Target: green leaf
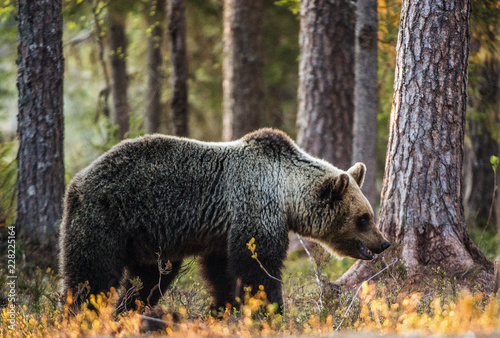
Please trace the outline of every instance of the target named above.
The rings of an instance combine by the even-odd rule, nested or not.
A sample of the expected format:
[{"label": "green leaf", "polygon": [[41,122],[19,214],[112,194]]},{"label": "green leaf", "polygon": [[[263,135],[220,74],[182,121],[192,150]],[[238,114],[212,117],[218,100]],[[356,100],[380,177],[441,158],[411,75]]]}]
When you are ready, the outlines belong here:
[{"label": "green leaf", "polygon": [[498,167],[499,163],[499,158],[496,156],[492,155],[490,158],[490,161],[492,165],[492,168],[494,172],[495,174]]}]

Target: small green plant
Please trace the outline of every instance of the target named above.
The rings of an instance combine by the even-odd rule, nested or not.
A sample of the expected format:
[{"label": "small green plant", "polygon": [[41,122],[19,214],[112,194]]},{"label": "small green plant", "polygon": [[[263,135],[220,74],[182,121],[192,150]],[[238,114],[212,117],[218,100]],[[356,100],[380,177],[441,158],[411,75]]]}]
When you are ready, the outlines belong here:
[{"label": "small green plant", "polygon": [[289,9],[294,15],[298,15],[300,11],[300,1],[298,0],[277,0],[279,1],[275,1],[275,5],[285,7]]},{"label": "small green plant", "polygon": [[[279,282],[281,285],[283,300],[285,295],[284,288],[284,284],[282,280],[271,275],[263,265],[257,257],[255,238],[252,237],[250,241],[246,244],[249,250],[251,251],[252,255],[251,257],[257,261],[261,269],[271,278]],[[286,311],[286,300],[283,304],[283,312],[285,315]]]},{"label": "small green plant", "polygon": [[491,162],[494,178],[494,187],[492,195],[491,205],[490,206],[487,220],[482,232],[480,238],[478,242],[478,245],[480,245],[483,239],[484,234],[489,224],[491,218],[494,205],[495,202],[496,192],[498,188],[497,183],[496,173],[500,160],[497,156],[493,155],[490,158],[490,164]]},{"label": "small green plant", "polygon": [[490,207],[489,213],[486,225],[488,225],[489,222],[491,217],[494,203],[495,199],[495,195],[498,188],[497,184],[496,173],[499,163],[500,162],[498,157],[493,155],[490,158],[490,160],[494,174],[494,188],[492,196],[492,201]]}]

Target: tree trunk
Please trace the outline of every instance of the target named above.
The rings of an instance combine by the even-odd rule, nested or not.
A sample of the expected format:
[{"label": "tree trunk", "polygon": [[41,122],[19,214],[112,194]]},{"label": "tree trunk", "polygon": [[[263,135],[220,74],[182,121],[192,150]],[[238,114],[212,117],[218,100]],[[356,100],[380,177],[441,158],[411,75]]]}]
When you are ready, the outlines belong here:
[{"label": "tree trunk", "polygon": [[109,21],[109,42],[111,66],[111,72],[112,82],[111,89],[113,100],[113,106],[112,123],[118,126],[120,138],[124,138],[129,129],[129,112],[128,97],[127,93],[128,89],[128,78],[126,70],[127,44],[127,40],[125,30],[126,13],[122,5],[118,0],[115,0],[110,4],[108,13]]},{"label": "tree trunk", "polygon": [[[332,1],[320,0],[302,0],[300,6],[300,23],[299,42],[300,46],[297,133],[297,143],[310,154],[326,160],[340,168],[346,170],[352,165],[354,97],[354,52],[355,14],[353,5],[347,0]],[[301,246],[296,236],[291,236],[290,251]],[[319,246],[310,241],[306,241],[306,245],[315,251]]]},{"label": "tree trunk", "polygon": [[264,83],[263,72],[262,34],[263,0],[224,0],[224,56],[223,69],[224,73],[223,88],[223,103],[224,107],[223,126],[223,139],[227,141],[239,138],[247,133],[259,128],[262,111],[263,87]]},{"label": "tree trunk", "polygon": [[172,119],[172,134],[179,136],[188,136],[188,99],[187,84],[188,72],[186,52],[186,31],[185,4],[184,0],[168,0],[168,27],[169,41],[171,56],[171,64],[172,72],[171,76],[172,86],[171,109]]},{"label": "tree trunk", "polygon": [[148,89],[147,93],[148,97],[145,125],[147,133],[154,133],[158,132],[160,125],[160,118],[163,114],[163,106],[161,102],[162,87],[163,81],[163,71],[162,67],[163,63],[163,57],[161,48],[163,40],[163,25],[165,17],[166,5],[165,0],[149,0],[148,20],[151,30],[147,45],[148,61],[147,69],[148,73]]},{"label": "tree trunk", "polygon": [[311,154],[320,157],[345,170],[351,166],[352,158],[352,137],[354,102],[353,98],[354,90],[354,32],[355,22],[354,7],[349,1],[303,0],[301,4],[300,45],[299,84],[298,98],[299,106],[297,122],[298,126],[298,144]]},{"label": "tree trunk", "polygon": [[63,150],[64,125],[63,110],[63,87],[64,65],[62,42],[62,7],[61,0],[47,2],[24,0],[19,0],[17,17],[18,25],[18,73],[17,84],[19,93],[18,110],[18,126],[19,148],[17,157],[18,163],[17,192],[17,229],[23,231],[30,241],[41,244],[46,244],[47,236],[54,235],[56,227],[62,215],[62,201],[64,193],[64,173]]},{"label": "tree trunk", "polygon": [[[397,48],[396,72],[388,149],[379,220],[379,226],[391,242],[395,243],[393,251],[403,259],[409,276],[417,280],[432,267],[441,267],[450,276],[464,277],[484,270],[479,277],[484,277],[493,272],[493,266],[471,241],[467,233],[464,218],[461,187],[461,177],[463,154],[468,58],[469,26],[471,4],[469,0],[452,0],[444,2],[436,2],[429,0],[410,0],[403,2]],[[337,281],[349,284],[361,281],[372,275],[373,262],[365,261],[357,263]]]},{"label": "tree trunk", "polygon": [[364,162],[368,169],[366,175],[362,189],[372,206],[376,205],[378,199],[378,195],[376,183],[376,175],[377,169],[376,162],[378,92],[377,87],[377,43],[378,37],[377,0],[357,0],[356,20],[355,57],[355,80],[353,142],[353,162]]}]

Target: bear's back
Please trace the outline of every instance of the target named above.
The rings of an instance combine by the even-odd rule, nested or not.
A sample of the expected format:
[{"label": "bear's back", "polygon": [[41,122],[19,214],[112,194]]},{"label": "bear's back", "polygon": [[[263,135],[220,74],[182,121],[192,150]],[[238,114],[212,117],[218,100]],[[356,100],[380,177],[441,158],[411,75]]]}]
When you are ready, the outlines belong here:
[{"label": "bear's back", "polygon": [[247,170],[254,165],[263,164],[271,164],[279,158],[288,159],[303,156],[290,138],[282,132],[266,128],[247,135],[241,139],[229,142],[203,142],[190,139],[155,134],[123,141],[97,159],[86,168],[76,175],[76,180],[86,181],[95,186],[100,186],[102,182],[117,182],[121,184],[126,183],[127,179],[133,175],[136,181],[142,176],[147,179],[156,174],[181,176],[200,175],[209,176],[219,171],[217,163],[225,162],[227,170]]}]

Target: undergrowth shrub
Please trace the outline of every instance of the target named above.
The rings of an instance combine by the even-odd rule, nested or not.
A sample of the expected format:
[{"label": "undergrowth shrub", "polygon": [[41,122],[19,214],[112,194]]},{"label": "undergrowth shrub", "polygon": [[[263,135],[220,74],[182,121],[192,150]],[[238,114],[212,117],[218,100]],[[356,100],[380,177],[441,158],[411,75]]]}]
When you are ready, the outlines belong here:
[{"label": "undergrowth shrub", "polygon": [[[395,266],[377,282],[362,283],[358,295],[355,289],[346,290],[332,297],[323,299],[324,309],[318,309],[318,291],[313,278],[305,272],[299,277],[290,273],[285,281],[285,312],[283,316],[274,305],[268,303],[263,287],[252,297],[248,291],[240,309],[226,309],[219,319],[208,315],[209,293],[203,283],[197,282],[197,269],[194,265],[175,281],[160,303],[162,316],[152,319],[164,325],[160,333],[176,336],[230,336],[297,335],[319,335],[330,334],[337,330],[342,332],[365,331],[387,334],[414,332],[418,334],[464,334],[469,331],[487,335],[499,331],[499,303],[497,298],[482,293],[461,290],[455,280],[447,277],[440,269],[436,269],[427,287],[419,292],[409,292],[395,276],[401,267]],[[150,320],[148,310],[143,315],[130,310],[116,317],[114,310],[117,293],[113,288],[109,293],[91,296],[76,315],[70,317],[69,309],[74,300],[69,296],[64,306],[58,307],[57,285],[59,277],[51,270],[38,269],[30,280],[19,284],[19,303],[15,307],[15,331],[9,330],[10,318],[9,307],[1,309],[0,324],[0,336],[13,337],[37,337],[46,336],[77,337],[102,335],[129,336],[142,333],[145,328],[144,321]],[[99,315],[88,307],[89,302],[99,311]],[[302,263],[307,264],[306,257]]]}]

